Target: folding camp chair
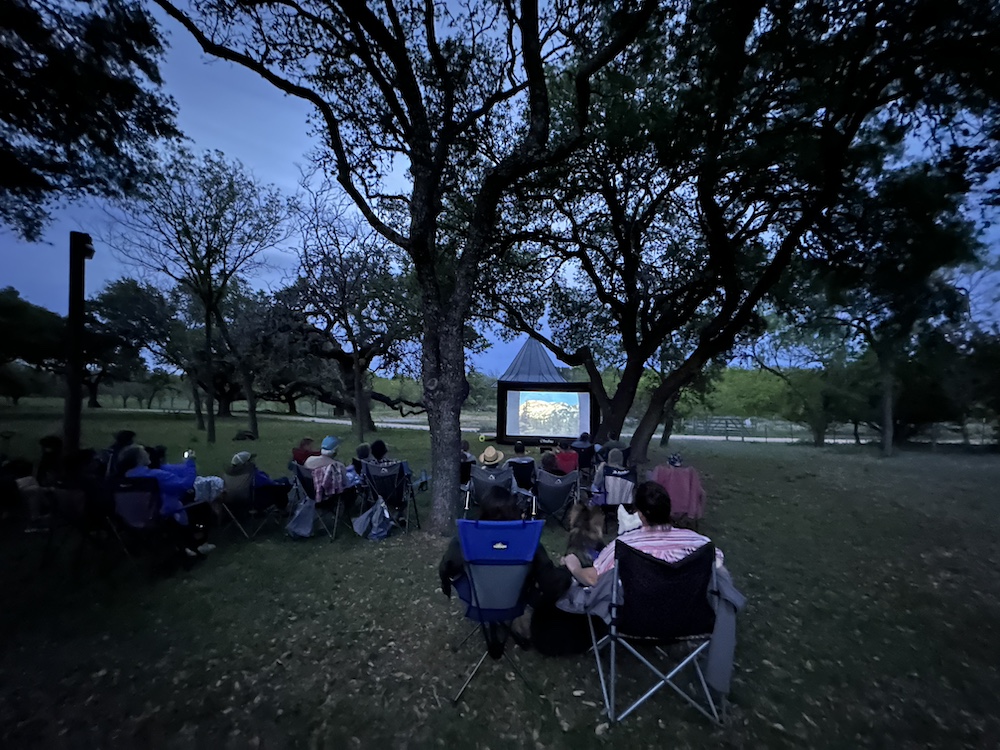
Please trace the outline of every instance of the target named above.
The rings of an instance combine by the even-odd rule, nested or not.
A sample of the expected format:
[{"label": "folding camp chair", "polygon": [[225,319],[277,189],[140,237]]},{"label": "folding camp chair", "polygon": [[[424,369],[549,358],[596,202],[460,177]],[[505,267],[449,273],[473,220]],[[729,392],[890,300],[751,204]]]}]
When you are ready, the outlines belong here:
[{"label": "folding camp chair", "polygon": [[467,605],[466,617],[476,623],[476,630],[482,633],[487,648],[453,700],[454,705],[458,702],[488,656],[495,660],[505,657],[522,680],[530,687],[530,683],[505,648],[511,632],[511,622],[523,613],[526,605],[524,590],[544,525],[542,521],[484,521],[458,520],[458,533],[465,565],[465,576],[455,582],[456,591]]},{"label": "folding camp chair", "polygon": [[[724,703],[717,704],[707,683],[703,669],[715,622],[715,615],[708,601],[709,588],[712,582],[715,559],[715,546],[707,543],[677,563],[666,562],[620,542],[616,542],[609,633],[599,640],[590,620],[591,637],[607,715],[612,723],[621,721],[663,686],[669,686],[691,705],[716,724],[721,724],[724,717]],[[620,671],[617,659],[620,647],[632,655],[657,677],[656,683],[623,711],[617,710]],[[661,658],[672,660],[663,646],[686,643],[694,648],[668,671],[662,670],[640,652],[637,646],[650,645]],[[679,684],[678,677],[694,668],[690,687]],[[609,668],[605,670],[600,651],[607,647],[610,652]]]},{"label": "folding camp chair", "polygon": [[590,444],[583,447],[572,447],[578,455],[578,469],[580,473],[582,485],[589,485],[593,480],[593,473],[596,451],[596,446]]},{"label": "folding camp chair", "polygon": [[143,554],[150,556],[151,573],[155,571],[157,566],[165,561],[165,557],[153,556],[158,554],[180,555],[179,546],[169,539],[164,520],[159,514],[160,504],[159,485],[154,477],[125,477],[115,481],[110,489],[115,511],[108,518],[108,524],[128,558],[137,563],[136,558]]},{"label": "folding camp chair", "polygon": [[460,461],[459,489],[462,496],[462,506],[466,511],[469,507],[471,487],[471,473],[472,469],[477,463],[473,460],[469,461]]},{"label": "folding camp chair", "polygon": [[[346,486],[346,466],[335,461],[332,463],[313,470],[312,475],[312,480],[315,491],[317,517],[326,530],[326,525],[321,513],[333,511],[333,531],[331,537],[331,541],[335,539],[338,526],[342,519],[342,511],[345,522],[348,515],[344,506],[356,498],[357,492],[355,488]],[[328,494],[325,488],[337,486],[341,490],[333,494]],[[328,472],[339,472],[340,476],[333,474],[332,482],[327,484],[331,477],[326,476]]]},{"label": "folding camp chair", "polygon": [[467,514],[472,504],[477,504],[495,487],[500,487],[509,492],[511,491],[514,484],[513,471],[509,468],[498,469],[494,467],[472,466],[470,474],[470,492],[467,498],[464,513]]},{"label": "folding camp chair", "polygon": [[[311,500],[316,501],[316,487],[313,475],[313,470],[307,469],[303,466],[296,463],[294,481],[298,483],[304,494]],[[334,535],[330,530],[322,516],[321,509],[317,506],[315,516],[331,542],[334,540]]]},{"label": "folding camp chair", "polygon": [[536,517],[540,514],[557,520],[561,525],[566,526],[568,511],[577,496],[577,489],[579,481],[579,472],[573,472],[564,476],[556,475],[543,471],[539,471],[537,476],[535,506],[532,513]]},{"label": "folding camp chair", "polygon": [[417,528],[420,528],[419,515],[415,500],[415,495],[406,462],[401,461],[389,464],[378,464],[367,462],[363,465],[363,481],[368,497],[374,502],[374,498],[381,497],[393,515],[393,523],[405,531],[410,529],[410,512],[412,508]]},{"label": "folding camp chair", "polygon": [[109,516],[108,522],[126,554],[130,557],[134,557],[122,534],[129,536],[138,541],[146,541],[159,530],[161,519],[159,514],[160,502],[159,484],[154,477],[136,477],[117,480],[112,490],[112,497],[114,505],[114,517]]},{"label": "folding camp chair", "polygon": [[[229,518],[230,524],[235,525],[247,540],[253,540],[267,524],[273,522],[280,526],[280,511],[276,503],[275,493],[282,491],[282,485],[275,485],[257,488],[254,482],[254,472],[248,471],[241,474],[224,473],[222,478],[225,492],[219,497],[219,503],[224,514]],[[263,517],[251,535],[238,518],[249,521]],[[286,493],[290,488],[286,485],[283,488]]]},{"label": "folding camp chair", "polygon": [[593,495],[594,504],[602,505],[605,513],[605,530],[606,532],[609,519],[616,518],[618,507],[622,505],[633,505],[636,483],[635,472],[630,469],[614,467],[605,464],[603,470],[603,492]]},{"label": "folding camp chair", "polygon": [[533,491],[537,476],[537,467],[533,459],[528,456],[525,460],[512,459],[505,465],[512,470],[513,477],[512,491],[527,503],[533,502],[534,498]]}]

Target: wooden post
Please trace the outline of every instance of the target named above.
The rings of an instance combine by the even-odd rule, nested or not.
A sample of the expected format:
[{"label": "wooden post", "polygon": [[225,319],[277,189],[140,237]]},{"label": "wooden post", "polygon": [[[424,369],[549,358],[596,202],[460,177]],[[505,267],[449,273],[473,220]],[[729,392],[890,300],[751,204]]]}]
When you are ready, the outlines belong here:
[{"label": "wooden post", "polygon": [[67,321],[67,393],[65,398],[63,431],[64,435],[64,449],[67,455],[79,451],[81,430],[82,386],[82,370],[84,366],[83,340],[85,324],[85,261],[94,258],[94,249],[90,235],[80,232],[70,231],[69,303]]}]

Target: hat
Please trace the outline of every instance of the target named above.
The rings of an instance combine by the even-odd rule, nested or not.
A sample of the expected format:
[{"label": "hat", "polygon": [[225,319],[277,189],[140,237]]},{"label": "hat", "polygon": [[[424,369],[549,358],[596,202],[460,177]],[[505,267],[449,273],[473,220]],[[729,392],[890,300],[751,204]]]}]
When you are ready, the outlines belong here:
[{"label": "hat", "polygon": [[673,453],[668,456],[668,462],[670,466],[675,467],[679,467],[683,465],[683,460],[681,454],[677,453]]},{"label": "hat", "polygon": [[497,464],[504,459],[504,454],[502,451],[498,451],[494,446],[490,445],[485,450],[479,457],[480,464],[481,463],[488,466]]},{"label": "hat", "polygon": [[240,451],[233,456],[231,463],[234,466],[242,466],[251,462],[255,457],[255,455],[247,451]]},{"label": "hat", "polygon": [[321,450],[326,451],[336,451],[341,441],[336,436],[328,435],[323,440],[321,444]]}]

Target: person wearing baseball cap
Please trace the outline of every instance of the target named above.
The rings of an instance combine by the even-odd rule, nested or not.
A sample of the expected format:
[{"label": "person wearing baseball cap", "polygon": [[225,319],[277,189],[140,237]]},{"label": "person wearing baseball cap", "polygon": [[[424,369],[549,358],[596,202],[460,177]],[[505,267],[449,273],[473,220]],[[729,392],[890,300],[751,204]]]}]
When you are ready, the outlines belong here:
[{"label": "person wearing baseball cap", "polygon": [[340,442],[340,439],[332,435],[328,435],[322,441],[321,446],[320,455],[307,458],[303,465],[304,468],[310,471],[328,466],[334,462]]}]

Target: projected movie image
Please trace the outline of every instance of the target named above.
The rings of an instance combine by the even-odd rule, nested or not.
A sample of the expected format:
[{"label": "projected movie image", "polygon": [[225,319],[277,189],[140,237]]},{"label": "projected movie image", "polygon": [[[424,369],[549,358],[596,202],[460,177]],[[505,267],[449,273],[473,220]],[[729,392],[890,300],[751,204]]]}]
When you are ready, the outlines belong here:
[{"label": "projected movie image", "polygon": [[525,435],[556,436],[571,436],[579,434],[581,422],[581,394],[572,392],[528,392],[519,392],[516,434]]}]

